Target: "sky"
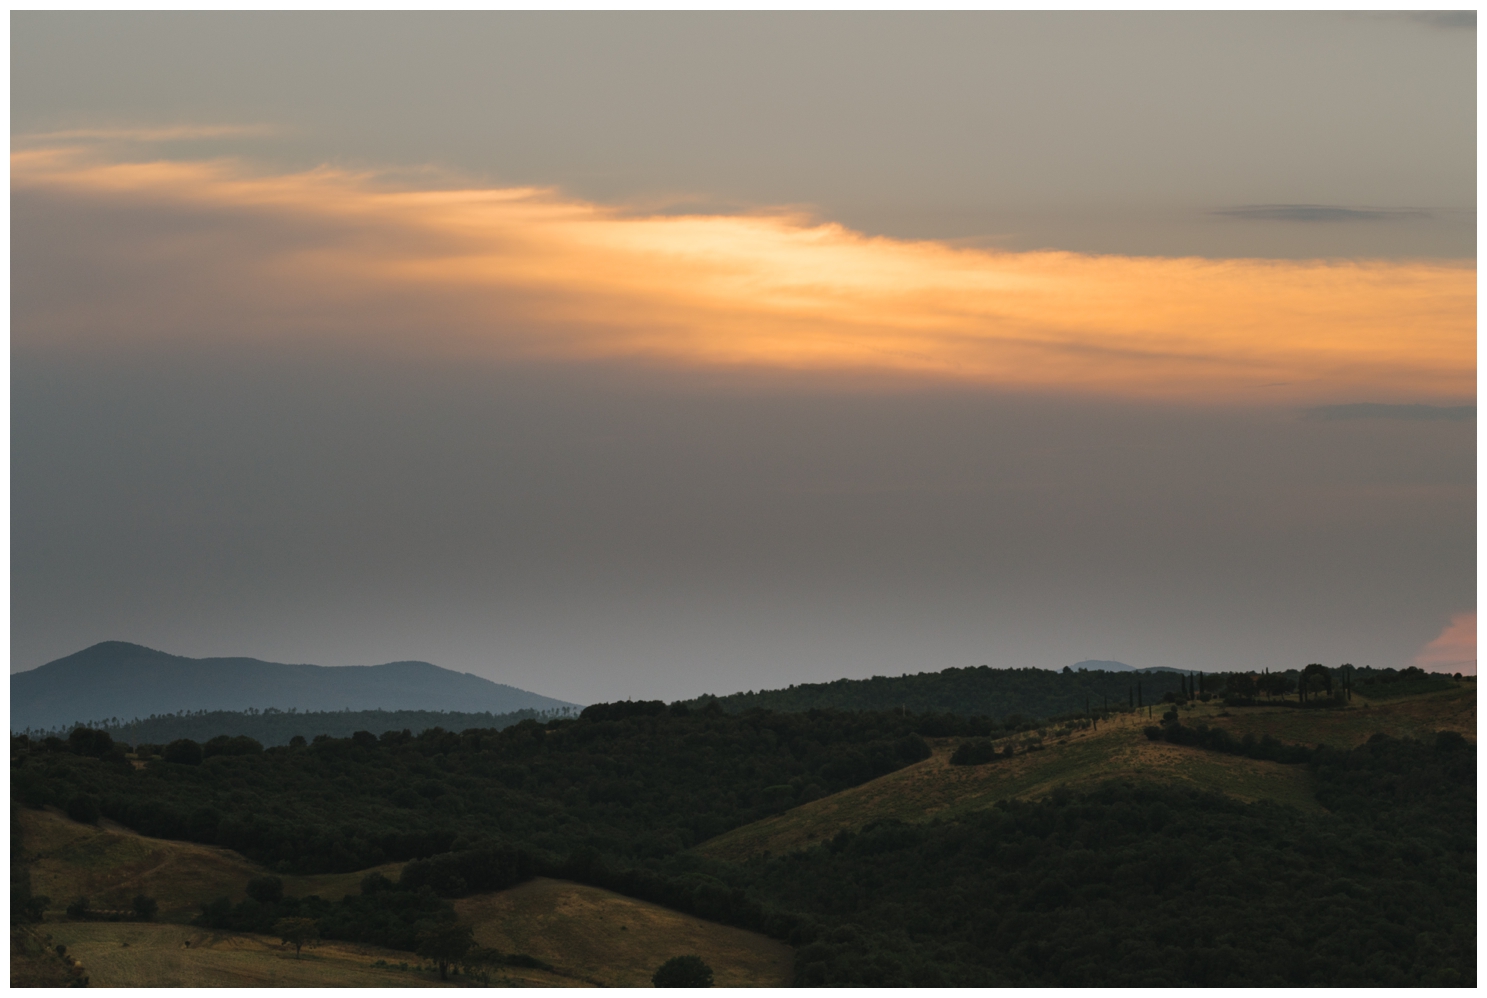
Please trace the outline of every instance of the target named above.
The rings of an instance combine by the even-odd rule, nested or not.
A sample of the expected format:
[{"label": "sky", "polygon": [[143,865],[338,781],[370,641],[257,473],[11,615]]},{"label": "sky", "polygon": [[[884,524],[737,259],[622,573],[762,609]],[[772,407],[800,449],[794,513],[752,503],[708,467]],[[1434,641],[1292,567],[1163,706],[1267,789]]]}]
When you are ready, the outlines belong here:
[{"label": "sky", "polygon": [[418,658],[574,702],[678,697],[970,665],[1058,668],[1087,658],[1210,670],[1350,663],[1475,672],[1475,16],[1463,14],[16,14],[12,15],[12,672],[114,638],[174,652],[343,665]]}]

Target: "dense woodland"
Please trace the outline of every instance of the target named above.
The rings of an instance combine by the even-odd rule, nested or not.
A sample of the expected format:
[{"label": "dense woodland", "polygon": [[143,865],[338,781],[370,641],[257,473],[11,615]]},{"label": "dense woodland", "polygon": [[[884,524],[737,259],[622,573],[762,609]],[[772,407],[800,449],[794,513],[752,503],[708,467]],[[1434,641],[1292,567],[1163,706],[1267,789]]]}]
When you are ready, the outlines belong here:
[{"label": "dense woodland", "polygon": [[[105,731],[12,741],[12,793],[23,806],[57,805],[82,821],[106,816],[149,835],[219,844],[283,873],[358,870],[392,860],[411,860],[396,883],[373,877],[348,899],[288,899],[261,883],[247,902],[206,905],[202,924],[262,931],[289,918],[310,918],[321,935],[409,948],[451,924],[447,898],[506,887],[537,874],[571,878],[774,936],[796,946],[799,984],[1096,985],[1475,984],[1475,747],[1447,733],[1427,744],[1382,737],[1351,751],[1240,740],[1179,724],[1174,711],[1147,736],[1312,768],[1324,814],[1179,790],[1114,784],[1031,803],[1008,802],[955,821],[882,823],[789,855],[727,864],[686,851],[711,836],[926,758],[925,736],[970,735],[973,746],[1028,725],[1026,720],[894,711],[726,712],[717,701],[697,707],[641,702],[590,706],[579,719],[523,722],[503,730],[361,732],[267,748],[242,735],[140,747],[152,760],[137,770]],[[1336,677],[1330,694],[1302,670],[1295,681],[1318,684],[1311,703],[1339,702],[1359,676]],[[1172,676],[1174,696],[1224,695],[1189,677]],[[1437,680],[1395,675],[1398,684]]]},{"label": "dense woodland", "polygon": [[1170,672],[1053,671],[1041,669],[995,669],[984,667],[954,668],[932,673],[795,685],[785,689],[739,693],[721,697],[705,697],[688,703],[695,707],[712,701],[733,714],[755,709],[789,712],[825,709],[844,711],[882,711],[905,710],[912,713],[944,713],[1001,718],[1038,719],[1078,713],[1108,705],[1134,705],[1139,695],[1144,703],[1159,701],[1164,694],[1182,689],[1183,675]]},{"label": "dense woodland", "polygon": [[1427,692],[1450,685],[1451,678],[1411,668],[1402,671],[1345,665],[1329,669],[1319,665],[1294,670],[1215,673],[1156,671],[1135,672],[1067,669],[1060,672],[1038,669],[951,668],[940,672],[791,686],[786,689],[739,693],[721,697],[705,697],[689,702],[694,708],[713,701],[731,714],[757,709],[791,713],[815,709],[884,711],[903,710],[913,713],[943,713],[1013,719],[1049,718],[1158,703],[1169,697],[1205,694],[1219,697],[1280,699],[1317,691],[1330,693],[1350,685],[1374,697]]},{"label": "dense woodland", "polygon": [[811,918],[819,928],[797,954],[797,980],[804,984],[864,984],[1229,986],[1475,984],[1475,751],[1457,736],[1432,745],[1381,738],[1352,752],[1322,751],[1314,761],[1321,800],[1333,813],[1314,817],[1291,809],[1172,789],[1111,786],[1086,794],[1057,793],[1040,803],[1011,802],[957,821],[913,825],[889,821],[799,853],[731,868],[716,863],[711,874]]},{"label": "dense woodland", "polygon": [[137,772],[107,735],[35,742],[12,769],[12,791],[28,804],[68,807],[76,797],[93,800],[102,814],[149,835],[222,844],[283,873],[344,872],[464,847],[498,834],[559,855],[589,845],[624,861],[669,855],[721,832],[891,771],[930,754],[916,730],[929,719],[876,714],[732,715],[667,707],[659,702],[589,707],[581,721],[523,722],[503,731],[360,734],[266,749],[247,739],[220,738],[198,747],[194,759],[187,745],[164,746],[162,759]]}]

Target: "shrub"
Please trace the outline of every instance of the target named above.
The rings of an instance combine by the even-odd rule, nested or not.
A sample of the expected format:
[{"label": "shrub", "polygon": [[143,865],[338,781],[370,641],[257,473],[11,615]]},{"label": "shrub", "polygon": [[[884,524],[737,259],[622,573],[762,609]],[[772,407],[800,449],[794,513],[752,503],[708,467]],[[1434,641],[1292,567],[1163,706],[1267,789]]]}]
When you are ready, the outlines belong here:
[{"label": "shrub", "polygon": [[32,895],[28,883],[23,882],[12,882],[11,901],[11,923],[41,922],[44,918],[44,913],[50,902],[50,898],[43,895]]},{"label": "shrub", "polygon": [[994,761],[997,757],[997,749],[993,742],[989,740],[982,739],[964,742],[959,745],[949,760],[952,765],[979,765]]},{"label": "shrub", "polygon": [[96,824],[100,816],[100,805],[94,797],[86,794],[78,794],[70,799],[67,805],[67,815],[75,821],[92,824]]},{"label": "shrub", "polygon": [[199,765],[203,758],[202,747],[196,742],[190,739],[177,739],[166,746],[162,756],[166,762],[187,765]]},{"label": "shrub", "polygon": [[656,971],[652,979],[653,987],[713,987],[713,971],[698,955],[684,955],[671,958]]},{"label": "shrub", "polygon": [[202,746],[201,753],[203,758],[218,756],[239,756],[262,753],[263,747],[256,739],[243,735],[232,737],[221,735],[211,739]]},{"label": "shrub", "polygon": [[266,904],[275,904],[283,899],[284,895],[283,884],[280,878],[272,876],[262,876],[249,879],[246,888],[246,893],[253,900]]}]

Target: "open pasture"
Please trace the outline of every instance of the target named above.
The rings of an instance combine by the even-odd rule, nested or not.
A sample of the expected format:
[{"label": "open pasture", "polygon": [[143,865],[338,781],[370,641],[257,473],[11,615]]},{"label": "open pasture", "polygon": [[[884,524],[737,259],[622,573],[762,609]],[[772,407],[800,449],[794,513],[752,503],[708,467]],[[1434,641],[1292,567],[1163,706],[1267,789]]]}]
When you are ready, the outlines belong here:
[{"label": "open pasture", "polygon": [[569,881],[538,878],[506,891],[473,897],[454,902],[461,921],[474,924],[477,943],[506,952],[523,952],[550,962],[558,972],[600,986],[647,987],[656,968],[673,956],[696,953],[713,968],[716,986],[781,986],[790,984],[794,951],[790,947],[755,933],[709,922],[664,907]]},{"label": "open pasture", "polygon": [[[158,900],[160,921],[185,922],[198,913],[201,903],[224,896],[241,901],[247,880],[270,872],[226,848],[145,837],[106,820],[99,827],[72,821],[56,809],[18,808],[26,855],[31,861],[32,891],[51,898],[50,910],[59,913],[77,896],[88,897],[93,908],[127,910],[133,897],[142,893]],[[358,891],[361,879],[372,871],[308,876],[281,875],[287,894],[299,896],[318,895],[332,900]],[[393,880],[398,876],[401,862],[375,868]]]}]

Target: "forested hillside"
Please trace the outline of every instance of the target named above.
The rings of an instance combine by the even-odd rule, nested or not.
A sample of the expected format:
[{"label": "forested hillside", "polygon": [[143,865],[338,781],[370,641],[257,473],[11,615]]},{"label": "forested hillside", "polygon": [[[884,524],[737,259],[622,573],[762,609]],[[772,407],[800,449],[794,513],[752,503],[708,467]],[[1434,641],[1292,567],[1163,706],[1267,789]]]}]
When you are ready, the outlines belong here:
[{"label": "forested hillside", "polygon": [[1323,752],[1312,766],[1329,814],[1310,816],[1285,808],[1172,789],[1111,786],[1084,795],[1059,794],[1035,803],[1012,802],[951,822],[916,825],[887,822],[798,853],[751,864],[707,866],[708,873],[813,918],[822,928],[797,954],[797,983],[1067,986],[1258,986],[1471,985],[1475,983],[1475,750],[1454,736],[1436,745],[1381,739],[1351,752]]},{"label": "forested hillside", "polygon": [[426,856],[494,835],[510,837],[561,855],[585,845],[626,862],[670,854],[733,827],[891,771],[930,754],[914,728],[924,720],[871,714],[733,716],[643,702],[589,707],[580,721],[523,722],[502,731],[359,733],[347,739],[322,738],[270,750],[247,738],[173,743],[141,772],[135,770],[105,734],[33,743],[12,768],[12,789],[27,804],[67,807],[79,796],[93,802],[103,815],[148,835],[220,844],[285,873],[345,871]]},{"label": "forested hillside", "polygon": [[1316,749],[1275,756],[1310,772],[1320,809],[1306,811],[1155,784],[1114,783],[912,825],[885,820],[787,854],[731,863],[689,850],[711,836],[915,763],[930,754],[923,737],[996,735],[1007,730],[987,720],[896,712],[725,713],[720,707],[624,703],[590,706],[581,718],[492,730],[361,733],[266,749],[246,737],[174,743],[139,770],[104,733],[77,731],[66,740],[12,740],[12,792],[19,806],[57,805],[84,822],[104,815],[148,835],[221,844],[282,872],[356,871],[391,860],[413,859],[396,882],[372,877],[347,901],[280,898],[264,883],[247,902],[207,904],[202,924],[242,929],[285,917],[309,917],[329,937],[405,946],[423,938],[420,918],[454,929],[449,911],[420,890],[448,898],[505,888],[535,875],[561,876],[766,934],[796,945],[796,981],[801,984],[1098,986],[1441,985],[1475,983],[1475,747],[1454,732],[1423,742],[1378,736],[1354,750]]}]

